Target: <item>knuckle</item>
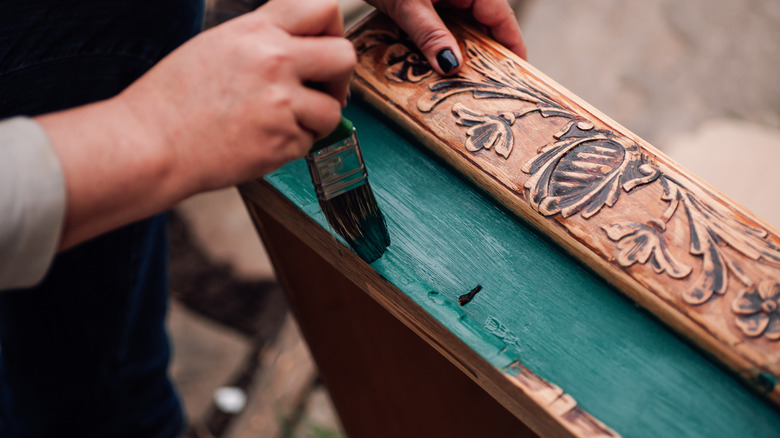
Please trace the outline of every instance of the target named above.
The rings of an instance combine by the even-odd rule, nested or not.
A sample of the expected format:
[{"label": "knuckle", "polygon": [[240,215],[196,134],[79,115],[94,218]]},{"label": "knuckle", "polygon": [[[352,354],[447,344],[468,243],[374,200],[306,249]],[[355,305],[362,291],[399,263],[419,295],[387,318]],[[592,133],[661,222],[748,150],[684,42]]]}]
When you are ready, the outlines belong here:
[{"label": "knuckle", "polygon": [[265,57],[261,61],[265,66],[268,69],[272,71],[279,71],[283,70],[292,64],[292,55],[287,51],[283,50],[277,46],[268,50]]},{"label": "knuckle", "polygon": [[383,11],[394,17],[400,17],[405,11],[409,6],[411,2],[408,0],[397,0],[395,1],[390,1],[388,6],[386,5],[387,10]]},{"label": "knuckle", "polygon": [[293,95],[291,91],[288,87],[281,85],[277,85],[269,87],[268,94],[268,104],[270,108],[275,111],[284,111],[292,107],[294,102],[293,99]]},{"label": "knuckle", "polygon": [[251,69],[255,71],[259,79],[266,81],[270,84],[285,82],[292,74],[294,67],[294,61],[292,55],[288,52],[279,47],[265,49],[263,54],[248,63]]},{"label": "knuckle", "polygon": [[429,51],[434,49],[449,37],[448,31],[435,27],[423,28],[417,31],[413,38],[422,51]]}]

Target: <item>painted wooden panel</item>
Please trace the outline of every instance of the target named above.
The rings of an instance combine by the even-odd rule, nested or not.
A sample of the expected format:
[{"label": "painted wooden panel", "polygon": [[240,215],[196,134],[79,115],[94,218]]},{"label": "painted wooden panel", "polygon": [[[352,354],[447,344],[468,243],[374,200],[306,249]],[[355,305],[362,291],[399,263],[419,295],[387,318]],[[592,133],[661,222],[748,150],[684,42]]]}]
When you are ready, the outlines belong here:
[{"label": "painted wooden panel", "polygon": [[[300,216],[318,223],[318,230],[299,230],[308,241],[328,241],[335,255],[331,262],[343,272],[354,269],[366,278],[378,273],[393,293],[368,289],[366,280],[352,279],[392,312],[409,314],[418,331],[432,332],[427,320],[433,319],[468,347],[472,355],[461,352],[453,359],[472,370],[480,369],[471,356],[476,355],[504,377],[477,381],[507,394],[500,402],[530,425],[544,420],[529,417],[505,399],[522,391],[515,384],[518,363],[543,382],[535,388],[560,388],[552,391],[539,391],[535,400],[542,409],[553,406],[565,416],[574,406],[588,413],[619,434],[629,437],[687,436],[692,437],[733,436],[774,437],[780,429],[780,416],[773,407],[666,329],[542,235],[492,201],[423,150],[414,139],[365,106],[352,104],[344,113],[356,125],[372,186],[387,220],[392,243],[385,255],[370,266],[355,264],[356,256],[328,236],[328,224],[320,211],[304,161],[296,161],[265,177],[267,182],[300,210],[284,220],[291,226]],[[483,288],[465,305],[459,306],[458,298],[480,284]],[[278,207],[244,189],[242,193],[273,210]],[[430,344],[452,345],[437,333],[428,335]]]},{"label": "painted wooden panel", "polygon": [[[332,241],[327,233],[298,212],[289,214],[297,208],[266,186],[257,184],[244,193],[255,199],[258,189],[264,192],[263,202],[248,202],[291,308],[313,356],[320,374],[337,409],[341,425],[349,438],[441,437],[454,438],[494,437],[538,438],[530,429],[504,408],[466,374],[455,366],[384,308],[359,287],[345,275],[345,264],[359,261],[346,250],[340,256],[334,251],[325,256],[318,254],[323,243],[332,249]],[[375,284],[375,288],[393,288],[387,284]],[[331,264],[331,255],[336,255],[339,263]],[[371,274],[371,269],[358,269],[363,274]],[[275,219],[274,215],[285,219],[284,224]],[[416,307],[412,302],[403,307]]]},{"label": "painted wooden panel", "polygon": [[[780,365],[780,241],[777,231],[732,202],[649,145],[474,29],[454,21],[452,27],[467,61],[456,77],[439,78],[412,44],[389,20],[377,15],[350,33],[360,57],[354,86],[364,98],[515,213],[545,233],[633,299],[736,372],[742,378],[776,402],[780,399],[776,383]],[[524,269],[537,269],[532,261]],[[461,222],[459,226],[481,226]]]}]

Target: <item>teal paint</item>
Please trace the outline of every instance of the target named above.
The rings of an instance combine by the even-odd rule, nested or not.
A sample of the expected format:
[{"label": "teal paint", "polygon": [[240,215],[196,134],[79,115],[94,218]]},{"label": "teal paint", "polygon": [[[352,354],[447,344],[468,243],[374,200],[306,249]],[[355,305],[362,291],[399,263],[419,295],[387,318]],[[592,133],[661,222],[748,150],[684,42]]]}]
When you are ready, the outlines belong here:
[{"label": "teal paint", "polygon": [[[511,374],[513,361],[520,360],[527,368],[571,394],[585,410],[626,437],[742,436],[773,437],[780,435],[780,414],[767,403],[692,348],[537,232],[505,211],[366,110],[353,104],[344,112],[356,125],[372,186],[388,222],[392,243],[386,254],[371,266],[493,365]],[[326,222],[319,210],[304,162],[298,160],[266,177],[273,185],[327,230]],[[459,307],[456,299],[479,283],[483,288],[470,303]],[[775,385],[773,376],[767,376],[767,385]]]},{"label": "teal paint", "polygon": [[757,377],[755,385],[756,387],[761,389],[765,393],[770,393],[774,389],[777,384],[777,378],[773,375],[769,373],[762,372],[757,374]]}]

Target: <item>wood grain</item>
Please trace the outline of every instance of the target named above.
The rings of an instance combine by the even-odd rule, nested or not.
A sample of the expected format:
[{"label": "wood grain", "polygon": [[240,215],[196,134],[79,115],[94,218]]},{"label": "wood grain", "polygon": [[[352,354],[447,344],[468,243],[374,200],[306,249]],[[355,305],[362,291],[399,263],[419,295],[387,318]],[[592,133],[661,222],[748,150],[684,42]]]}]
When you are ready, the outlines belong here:
[{"label": "wood grain", "polygon": [[[360,262],[350,251],[329,235],[327,222],[319,207],[304,160],[292,162],[265,177],[270,195],[287,201],[280,203],[253,196],[252,202],[266,210],[366,293],[370,293],[388,311],[444,355],[519,418],[542,418],[523,407],[532,400],[513,389],[518,362],[548,383],[540,402],[570,401],[569,393],[580,407],[621,435],[635,437],[682,436],[776,436],[780,421],[776,409],[675,336],[647,312],[639,308],[540,233],[491,200],[430,153],[371,108],[356,101],[344,108],[344,115],[355,123],[375,194],[387,220],[392,243],[382,258],[369,265]],[[478,285],[484,286],[468,303],[461,306],[458,299]],[[375,287],[362,280],[378,276],[383,280]],[[480,373],[486,362],[494,368],[493,373]],[[340,332],[326,334],[339,340]]]},{"label": "wood grain", "polygon": [[780,241],[777,231],[680,167],[663,154],[473,28],[453,20],[451,27],[467,60],[458,77],[439,78],[405,36],[387,19],[377,14],[349,32],[360,57],[353,86],[360,95],[512,211],[538,228],[629,296],[720,361],[777,404],[780,396],[775,384],[780,370]]},{"label": "wood grain", "polygon": [[289,303],[315,359],[317,366],[338,411],[344,429],[349,437],[390,438],[408,436],[446,436],[451,438],[476,436],[532,438],[537,436],[456,367],[379,305],[310,246],[309,239],[300,239],[256,203],[247,202],[276,269],[279,281],[284,286]]},{"label": "wood grain", "polygon": [[[301,293],[300,285],[307,280],[286,275],[296,271],[317,277],[317,271],[325,268],[311,262],[307,250],[293,243],[286,249],[280,243],[286,238],[279,234],[289,232],[326,261],[336,267],[337,271],[373,299],[453,364],[466,376],[475,382],[524,424],[518,426],[516,430],[506,429],[506,418],[497,413],[490,413],[501,422],[484,426],[484,431],[496,427],[508,431],[507,436],[528,436],[528,428],[541,436],[602,437],[615,437],[620,436],[577,405],[576,401],[557,386],[547,382],[516,361],[502,370],[487,361],[440,322],[340,243],[336,243],[326,230],[305,215],[266,181],[254,181],[240,186],[240,191],[261,230],[261,234],[275,233],[276,243],[272,245],[272,256],[286,282],[285,287],[288,293]],[[329,384],[334,387],[368,384],[374,379],[387,377],[384,383],[393,383],[404,386],[417,381],[421,390],[427,386],[426,379],[395,380],[391,376],[376,375],[362,379],[357,375],[346,376],[332,369],[334,358],[327,358],[327,354],[334,354],[339,350],[335,349],[329,352],[318,350],[315,354],[330,363],[323,362],[331,377]],[[322,342],[347,342],[351,337],[341,338],[341,332],[328,337],[324,332],[309,333],[319,321],[305,313],[315,310],[317,306],[307,309],[301,306],[297,310],[304,319],[300,323],[302,328],[313,341],[313,349],[323,348]],[[358,419],[352,419],[353,414],[346,416],[360,436],[371,428]],[[370,415],[379,418],[387,413],[387,406],[381,404],[371,408],[379,411]],[[369,334],[363,333],[363,342],[381,342],[377,333]],[[434,385],[432,396],[434,400],[449,392],[435,393],[436,378],[429,383]],[[413,424],[402,435],[416,435]],[[420,430],[440,424],[435,422],[420,426]],[[370,373],[381,369],[372,366],[362,372]],[[343,284],[337,275],[331,287]],[[321,296],[322,300],[338,299],[338,296]],[[426,355],[419,359],[423,362],[416,366],[424,368]],[[371,324],[354,329],[359,331],[369,329]],[[408,358],[399,358],[386,366],[394,366],[397,362]],[[283,223],[286,231],[279,229],[279,223]],[[296,302],[301,298],[293,296],[291,301]],[[345,408],[354,402],[347,399]],[[294,264],[302,262],[306,263],[298,268]],[[342,397],[349,396],[336,389]],[[405,366],[415,368],[414,363]],[[456,379],[453,384],[460,385]]]}]

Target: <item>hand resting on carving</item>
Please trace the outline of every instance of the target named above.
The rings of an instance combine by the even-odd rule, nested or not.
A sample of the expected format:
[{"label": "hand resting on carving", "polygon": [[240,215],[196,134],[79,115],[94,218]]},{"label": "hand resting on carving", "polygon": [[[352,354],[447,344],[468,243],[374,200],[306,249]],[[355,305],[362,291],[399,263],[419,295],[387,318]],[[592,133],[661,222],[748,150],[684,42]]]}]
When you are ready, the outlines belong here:
[{"label": "hand resting on carving", "polygon": [[455,39],[442,21],[434,7],[435,3],[449,5],[455,8],[468,10],[476,21],[487,27],[491,35],[499,42],[521,57],[526,59],[526,47],[515,14],[506,0],[366,0],[391,17],[410,37],[421,50],[430,63],[439,74],[450,75],[458,72],[463,61],[463,56]]}]

